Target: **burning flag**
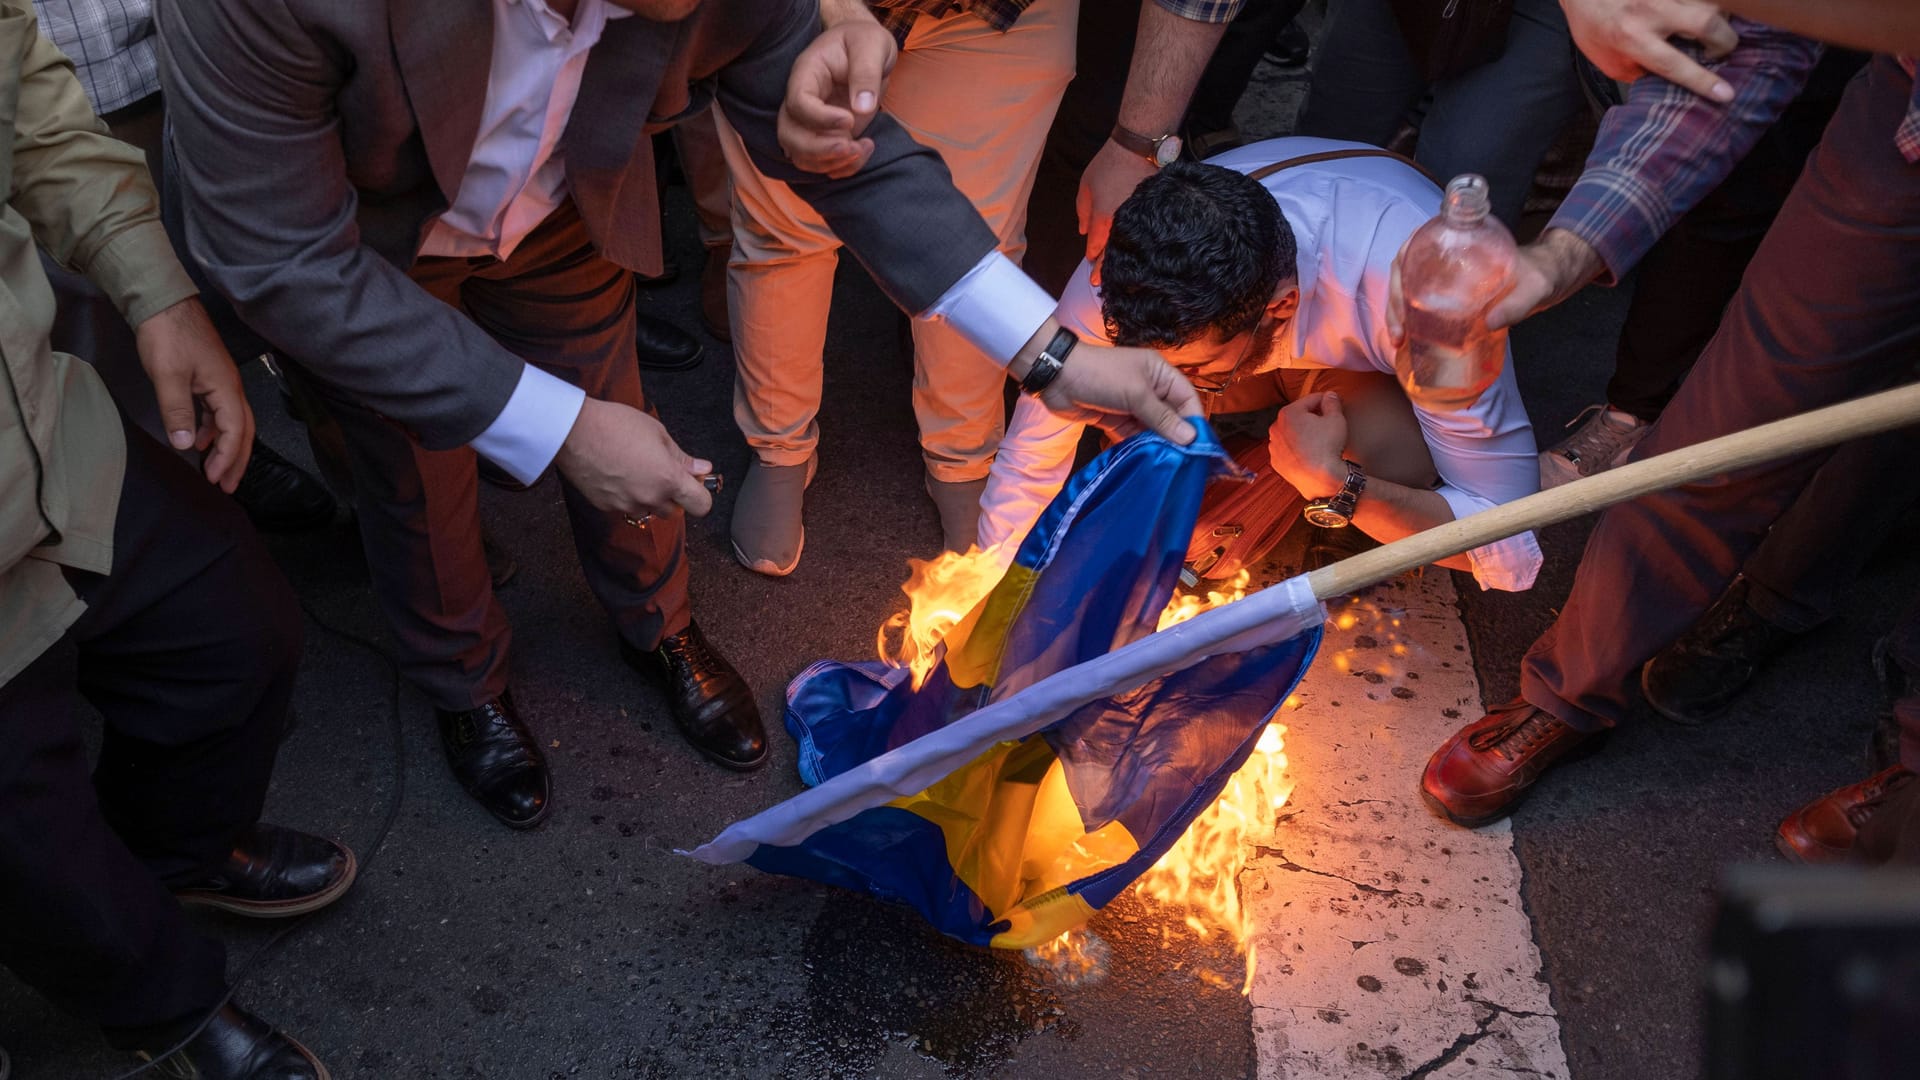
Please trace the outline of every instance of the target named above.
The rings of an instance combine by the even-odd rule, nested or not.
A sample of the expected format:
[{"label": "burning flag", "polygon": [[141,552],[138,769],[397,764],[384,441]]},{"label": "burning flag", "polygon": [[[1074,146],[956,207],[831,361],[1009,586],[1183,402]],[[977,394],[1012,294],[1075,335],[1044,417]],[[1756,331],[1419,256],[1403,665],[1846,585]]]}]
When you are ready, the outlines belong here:
[{"label": "burning flag", "polygon": [[1230,465],[1205,425],[1189,448],[1143,434],[1108,450],[1079,472],[1047,509],[991,591],[976,578],[990,557],[921,568],[918,579],[947,581],[964,601],[932,606],[935,626],[901,625],[906,664],[821,662],[807,669],[788,689],[787,725],[800,747],[800,773],[814,789],[735,826],[692,854],[713,863],[743,860],[760,869],[825,882],[912,906],[945,934],[976,944],[1015,949],[1035,946],[1078,926],[1156,863],[1216,799],[1259,742],[1318,647],[1321,609],[1305,594],[1289,616],[1253,628],[1231,647],[1197,658],[1179,655],[1181,627],[1159,635],[1173,646],[1157,678],[1113,694],[1098,659],[1148,636],[1164,622],[1206,483]]}]

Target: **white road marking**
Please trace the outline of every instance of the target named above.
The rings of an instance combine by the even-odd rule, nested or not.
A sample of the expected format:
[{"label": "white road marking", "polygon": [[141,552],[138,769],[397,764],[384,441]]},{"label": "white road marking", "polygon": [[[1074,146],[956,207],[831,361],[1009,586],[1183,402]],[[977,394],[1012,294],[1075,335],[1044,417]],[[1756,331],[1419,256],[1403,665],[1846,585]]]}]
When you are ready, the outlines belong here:
[{"label": "white road marking", "polygon": [[1480,713],[1480,697],[1449,574],[1430,572],[1384,585],[1350,607],[1336,608],[1319,658],[1282,715],[1293,790],[1270,841],[1260,846],[1241,883],[1257,927],[1257,969],[1251,995],[1261,1080],[1374,1077],[1538,1076],[1566,1080],[1569,1070],[1520,891],[1520,872],[1506,822],[1469,832],[1435,818],[1422,803],[1416,786],[1428,755],[1446,736]]}]

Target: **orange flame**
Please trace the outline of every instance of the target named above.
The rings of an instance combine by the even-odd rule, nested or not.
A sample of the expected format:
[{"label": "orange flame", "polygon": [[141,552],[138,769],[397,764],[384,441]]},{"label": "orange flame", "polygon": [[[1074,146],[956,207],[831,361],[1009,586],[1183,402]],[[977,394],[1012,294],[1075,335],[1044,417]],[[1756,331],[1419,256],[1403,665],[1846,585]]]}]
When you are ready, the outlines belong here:
[{"label": "orange flame", "polygon": [[909,610],[891,615],[880,628],[875,642],[880,659],[891,666],[911,669],[913,688],[918,689],[938,661],[938,648],[949,632],[989,594],[1004,573],[997,547],[985,550],[975,547],[964,553],[946,552],[932,560],[909,560],[910,576],[901,589],[909,597]]},{"label": "orange flame", "polygon": [[1031,964],[1051,971],[1058,981],[1067,986],[1090,985],[1099,982],[1106,976],[1112,950],[1100,937],[1083,929],[1071,931],[1025,950],[1024,955]]},{"label": "orange flame", "polygon": [[[1238,897],[1238,875],[1246,868],[1249,846],[1266,838],[1291,790],[1283,744],[1284,726],[1275,723],[1262,733],[1250,758],[1176,844],[1133,886],[1139,896],[1182,913],[1185,925],[1201,938],[1223,929],[1247,956],[1242,992],[1250,991],[1256,963],[1251,916]],[[930,561],[912,560],[909,581],[902,587],[910,601],[910,611],[889,618],[878,633],[878,650],[885,663],[911,668],[917,689],[937,661],[938,645],[986,596],[1002,575],[1002,565],[993,552],[975,549],[963,554],[948,553]],[[1100,977],[1108,950],[1085,929],[1076,929],[1027,951],[1030,960],[1054,971],[1064,982],[1081,982]],[[1246,596],[1252,576],[1245,570],[1204,595],[1176,595],[1159,618],[1157,629],[1164,629]]]}]

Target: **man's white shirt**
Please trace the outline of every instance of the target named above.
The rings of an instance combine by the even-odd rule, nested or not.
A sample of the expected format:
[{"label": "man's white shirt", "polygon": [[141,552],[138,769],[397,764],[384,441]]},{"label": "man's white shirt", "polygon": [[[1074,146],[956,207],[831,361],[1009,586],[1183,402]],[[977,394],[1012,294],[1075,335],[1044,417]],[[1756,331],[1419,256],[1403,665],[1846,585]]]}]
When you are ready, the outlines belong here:
[{"label": "man's white shirt", "polygon": [[[578,94],[589,52],[599,40],[607,22],[632,14],[603,0],[580,0],[571,23],[541,0],[494,0],[494,37],[487,92],[478,135],[457,195],[430,231],[421,255],[507,257],[567,196],[564,160],[557,152]],[[943,320],[997,363],[1006,364],[1053,313],[1054,301],[1000,252],[990,252],[919,317]],[[470,446],[526,484],[545,471],[570,432],[586,397],[578,387],[527,364],[504,409]]]},{"label": "man's white shirt", "polygon": [[[1394,351],[1383,320],[1392,261],[1407,237],[1439,211],[1441,191],[1416,170],[1391,158],[1361,157],[1283,169],[1260,181],[1278,202],[1296,240],[1300,308],[1277,342],[1281,368],[1326,368],[1394,374]],[[1459,518],[1538,491],[1537,446],[1515,382],[1510,355],[1501,376],[1473,407],[1453,413],[1413,409],[1442,482],[1437,490]],[[1057,418],[1031,397],[1020,399],[984,492],[978,542],[983,549],[999,544],[1006,560],[1069,476],[1083,425]],[[1474,575],[1483,588],[1522,590],[1531,587],[1543,559],[1536,537],[1527,533],[1470,551]],[[1311,138],[1282,138],[1252,144],[1209,159],[1209,163],[1247,173],[1280,161],[1359,145]],[[1085,340],[1107,341],[1098,292],[1090,283],[1090,266],[1083,262],[1066,290],[1055,316]]]}]

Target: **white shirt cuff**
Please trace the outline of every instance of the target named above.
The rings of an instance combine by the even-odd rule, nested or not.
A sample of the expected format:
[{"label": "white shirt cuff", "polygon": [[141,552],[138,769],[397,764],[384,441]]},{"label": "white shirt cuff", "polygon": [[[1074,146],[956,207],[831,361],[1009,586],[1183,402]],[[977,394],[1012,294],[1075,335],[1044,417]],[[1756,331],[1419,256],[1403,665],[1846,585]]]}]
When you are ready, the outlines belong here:
[{"label": "white shirt cuff", "polygon": [[[1483,590],[1526,591],[1532,587],[1544,562],[1543,552],[1534,533],[1528,531],[1472,549],[1467,554],[1476,581]],[[1458,488],[1444,484],[1435,490],[1447,501],[1457,520],[1497,505],[1488,499],[1470,494]]]},{"label": "white shirt cuff", "polygon": [[1055,300],[1036,284],[1013,261],[997,250],[988,253],[919,317],[930,320],[943,320],[971,344],[1002,366],[1010,362],[1054,313]]},{"label": "white shirt cuff", "polygon": [[474,450],[510,473],[523,484],[532,484],[555,458],[584,404],[584,391],[527,363],[511,397],[494,421],[469,444]]}]

